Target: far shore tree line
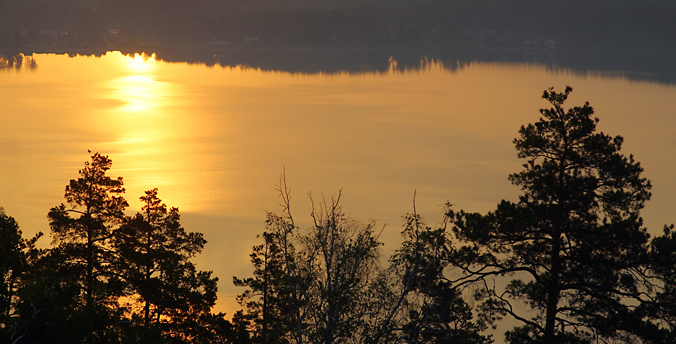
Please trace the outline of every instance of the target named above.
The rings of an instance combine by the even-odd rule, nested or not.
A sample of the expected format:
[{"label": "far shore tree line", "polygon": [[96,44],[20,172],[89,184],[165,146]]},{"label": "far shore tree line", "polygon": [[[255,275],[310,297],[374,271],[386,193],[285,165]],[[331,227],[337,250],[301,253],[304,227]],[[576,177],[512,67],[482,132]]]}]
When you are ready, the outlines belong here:
[{"label": "far shore tree line", "polygon": [[672,0],[616,1],[611,0],[550,2],[534,0],[388,0],[262,0],[254,1],[232,0],[95,0],[83,1],[61,0],[1,0],[0,5],[0,47],[51,47],[55,49],[103,46],[113,50],[140,49],[161,45],[206,45],[240,47],[274,46],[313,47],[469,47],[484,46],[507,47],[540,47],[563,46],[571,48],[674,52],[676,48],[676,28],[673,19],[676,14],[676,5]]},{"label": "far shore tree line", "polygon": [[510,181],[523,191],[517,202],[503,201],[485,215],[456,209],[448,203],[441,224],[428,225],[414,208],[404,217],[403,242],[389,258],[382,257],[379,226],[350,218],[341,210],[341,195],[312,201],[311,228],[299,229],[292,214],[290,194],[284,174],[280,179],[281,210],[266,214],[265,227],[250,255],[253,271],[248,277],[233,277],[233,283],[244,290],[237,298],[242,308],[231,316],[213,312],[218,281],[210,271],[199,271],[191,260],[207,244],[202,233],[186,231],[180,224],[179,209],[166,206],[153,188],[140,197],[142,211],[128,216],[123,179],[107,176],[113,162],[108,156],[90,152],[91,159],[65,189],[66,202],[53,207],[48,213],[52,244],[47,250],[35,247],[42,234],[24,239],[15,219],[0,211],[0,343],[280,343],[298,344],[367,343],[493,343],[496,339],[488,333],[505,319],[516,325],[505,333],[506,343],[676,343],[676,236],[673,225],[665,226],[662,234],[651,239],[639,213],[650,198],[651,185],[634,156],[621,154],[623,138],[598,132],[593,109],[588,103],[567,109],[563,106],[572,90],[569,86],[561,93],[548,88],[542,95],[551,107],[541,109],[539,121],[521,127],[514,142],[520,159],[524,159],[523,169],[508,176]]}]

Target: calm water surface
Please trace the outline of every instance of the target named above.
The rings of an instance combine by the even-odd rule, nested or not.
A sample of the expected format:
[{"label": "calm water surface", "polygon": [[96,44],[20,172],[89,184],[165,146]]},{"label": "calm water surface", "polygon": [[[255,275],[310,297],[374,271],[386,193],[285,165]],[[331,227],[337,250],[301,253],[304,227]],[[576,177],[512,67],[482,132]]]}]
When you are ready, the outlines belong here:
[{"label": "calm water surface", "polygon": [[35,55],[37,69],[0,70],[0,206],[17,219],[24,233],[49,232],[46,215],[50,208],[63,202],[64,187],[88,158],[87,149],[111,156],[113,163],[112,176],[123,176],[132,212],[139,209],[142,192],[158,186],[160,196],[169,206],[179,206],[186,230],[203,232],[209,244],[197,261],[201,269],[213,270],[220,279],[221,305],[231,314],[232,296],[240,291],[231,285],[232,275],[247,276],[251,271],[248,255],[264,225],[265,211],[279,210],[276,186],[284,169],[292,194],[292,210],[301,226],[310,225],[308,191],[317,199],[334,195],[342,188],[344,212],[358,219],[373,219],[386,226],[382,237],[391,251],[399,241],[402,215],[411,212],[414,192],[418,211],[431,223],[439,222],[446,200],[467,211],[490,211],[502,198],[515,199],[520,191],[507,181],[507,175],[520,169],[521,164],[511,143],[521,125],[537,121],[539,108],[548,106],[539,96],[550,85],[561,91],[567,84],[574,88],[568,106],[590,102],[601,120],[599,128],[609,134],[625,136],[624,152],[634,154],[654,184],[653,198],[643,213],[650,232],[659,233],[663,224],[676,222],[674,211],[676,203],[676,86],[644,81],[630,81],[620,74],[576,73],[533,64],[470,63],[451,70],[430,60],[414,71],[391,70],[377,73],[298,74],[182,63],[164,63],[151,58],[110,52],[101,58],[59,55]]}]

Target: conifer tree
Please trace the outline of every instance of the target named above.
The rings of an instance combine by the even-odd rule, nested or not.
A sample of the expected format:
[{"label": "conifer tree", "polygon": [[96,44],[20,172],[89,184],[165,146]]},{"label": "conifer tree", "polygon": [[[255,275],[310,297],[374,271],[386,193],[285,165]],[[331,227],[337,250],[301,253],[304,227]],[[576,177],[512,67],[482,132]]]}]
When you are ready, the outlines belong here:
[{"label": "conifer tree", "polygon": [[241,312],[239,319],[251,323],[252,343],[291,343],[301,344],[307,341],[305,304],[308,298],[308,287],[312,276],[308,267],[307,260],[303,259],[303,252],[297,252],[295,244],[299,239],[299,234],[290,211],[290,197],[284,175],[281,176],[279,190],[283,203],[282,214],[268,212],[266,216],[266,229],[261,236],[264,242],[253,247],[253,251],[250,255],[254,269],[252,277],[241,279],[233,276],[233,282],[236,286],[248,288],[238,298],[239,303],[245,307],[245,312]]},{"label": "conifer tree", "polygon": [[0,342],[11,342],[22,337],[27,329],[20,321],[20,298],[31,268],[29,257],[35,250],[35,242],[41,237],[42,233],[38,233],[35,237],[29,240],[24,239],[18,224],[14,218],[7,215],[2,207],[0,207],[0,325]]},{"label": "conifer tree", "polygon": [[128,205],[123,196],[124,191],[122,177],[112,178],[106,174],[112,166],[112,160],[100,153],[91,153],[91,161],[85,162],[85,167],[79,171],[80,177],[70,181],[65,190],[67,205],[62,203],[49,211],[48,216],[55,252],[50,255],[64,259],[59,266],[68,278],[61,281],[75,283],[81,290],[80,296],[71,307],[75,318],[66,321],[81,324],[86,342],[91,343],[103,340],[109,328],[118,318],[110,313],[117,308],[117,299],[122,293],[121,283],[112,268],[114,257],[111,247],[111,239],[114,232],[124,219],[124,210]]},{"label": "conifer tree", "polygon": [[196,342],[202,337],[209,338],[206,321],[212,319],[211,308],[216,302],[217,280],[209,271],[198,271],[191,259],[201,252],[206,242],[202,233],[188,232],[181,226],[178,208],[173,207],[168,209],[158,196],[158,189],[147,190],[140,199],[143,204],[141,212],[126,219],[124,224],[116,231],[113,246],[118,255],[116,269],[127,283],[127,295],[138,297],[138,302],[131,302],[130,317],[138,336],[147,340],[160,340],[167,337],[176,342]]},{"label": "conifer tree", "polygon": [[[635,306],[643,299],[646,286],[643,271],[647,257],[648,234],[643,226],[640,211],[650,196],[650,182],[642,176],[643,168],[632,157],[620,153],[623,141],[621,136],[612,137],[597,131],[598,118],[592,117],[594,110],[588,103],[565,110],[564,105],[572,89],[568,86],[562,94],[550,89],[544,91],[543,97],[553,107],[542,110],[539,122],[520,127],[519,136],[514,141],[519,158],[526,159],[523,171],[509,175],[509,180],[523,190],[518,202],[502,201],[495,211],[484,214],[449,211],[447,215],[455,226],[455,233],[464,245],[456,251],[456,263],[466,271],[466,281],[478,281],[478,295],[483,301],[483,316],[490,321],[506,315],[521,322],[522,326],[508,332],[507,338],[510,343],[584,343],[599,340],[625,340],[633,335],[631,323],[642,322],[641,318],[635,311]],[[499,275],[512,279],[503,289],[493,279]]]}]

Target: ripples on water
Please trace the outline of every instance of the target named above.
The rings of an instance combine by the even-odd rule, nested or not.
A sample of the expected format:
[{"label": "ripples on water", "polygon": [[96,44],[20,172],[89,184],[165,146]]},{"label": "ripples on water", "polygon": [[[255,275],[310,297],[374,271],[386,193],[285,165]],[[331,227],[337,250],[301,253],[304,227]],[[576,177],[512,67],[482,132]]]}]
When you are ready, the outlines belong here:
[{"label": "ripples on water", "polygon": [[264,225],[265,210],[276,211],[279,202],[275,190],[280,173],[285,169],[299,223],[309,224],[309,202],[306,192],[329,197],[343,187],[345,212],[359,219],[374,219],[387,224],[383,237],[391,250],[398,242],[402,215],[412,210],[413,193],[417,189],[417,208],[432,224],[441,218],[442,205],[447,201],[469,211],[490,211],[501,198],[514,198],[519,192],[507,182],[507,175],[521,167],[511,143],[520,125],[537,120],[539,108],[547,105],[539,98],[545,88],[573,86],[570,107],[588,101],[595,107],[602,131],[625,136],[625,150],[641,161],[654,186],[653,199],[644,212],[648,228],[657,234],[663,224],[671,222],[676,193],[673,129],[676,125],[675,71],[670,58],[636,54],[579,58],[577,53],[474,51],[465,52],[349,51],[173,51],[153,55],[106,53],[97,57],[38,54],[30,55],[12,54],[0,59],[0,94],[2,129],[0,137],[0,205],[19,221],[25,234],[48,230],[45,216],[49,208],[63,202],[63,188],[88,158],[87,149],[109,155],[113,161],[111,175],[124,177],[129,202],[135,210],[144,191],[158,186],[160,196],[168,205],[180,207],[187,230],[204,232],[208,243],[199,267],[215,271],[221,280],[220,290],[228,295],[238,291],[229,284],[231,276],[251,273],[247,255]]}]

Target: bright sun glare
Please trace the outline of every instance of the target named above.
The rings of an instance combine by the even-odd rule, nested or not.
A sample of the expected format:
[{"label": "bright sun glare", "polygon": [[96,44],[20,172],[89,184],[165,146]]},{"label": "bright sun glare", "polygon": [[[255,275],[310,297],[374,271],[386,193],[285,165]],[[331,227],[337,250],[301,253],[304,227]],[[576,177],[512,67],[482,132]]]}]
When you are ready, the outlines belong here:
[{"label": "bright sun glare", "polygon": [[155,54],[149,55],[136,53],[133,57],[128,56],[128,65],[131,71],[135,73],[146,73],[152,70],[156,63],[157,63]]}]

